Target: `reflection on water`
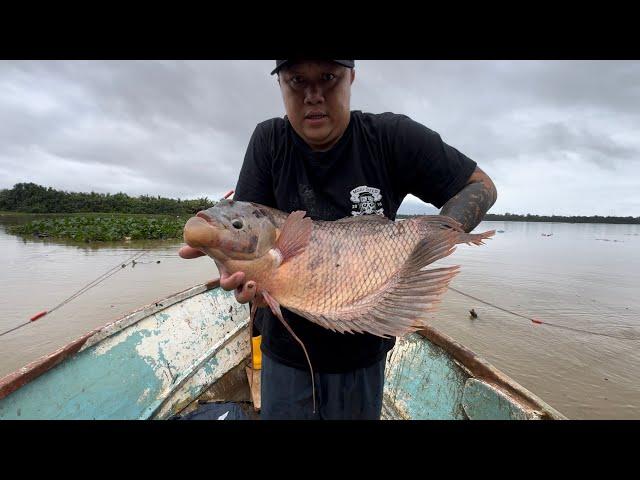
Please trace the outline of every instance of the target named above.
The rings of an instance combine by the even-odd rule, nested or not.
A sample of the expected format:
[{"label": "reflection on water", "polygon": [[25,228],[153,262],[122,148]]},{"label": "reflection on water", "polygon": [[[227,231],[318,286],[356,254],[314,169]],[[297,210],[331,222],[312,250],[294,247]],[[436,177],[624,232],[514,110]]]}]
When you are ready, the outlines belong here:
[{"label": "reflection on water", "polygon": [[[439,265],[461,265],[462,269],[451,285],[462,292],[526,316],[556,325],[540,325],[486,305],[450,290],[446,294],[439,310],[434,316],[434,324],[442,331],[480,355],[570,418],[640,418],[640,302],[637,292],[640,281],[640,225],[564,224],[511,222],[484,222],[476,230],[503,229],[481,247],[460,245],[453,255],[440,261]],[[4,233],[0,225],[0,255],[2,270],[0,281],[0,331],[23,322],[38,311],[50,308],[111,268],[140,252],[147,252],[134,267],[128,266],[52,314],[0,339],[0,377],[53,350],[91,329],[102,325],[136,308],[217,276],[215,265],[210,259],[181,260],[176,254],[181,242],[133,242],[125,244],[66,244],[36,239],[24,239]],[[473,308],[479,317],[472,319],[468,312]]]}]

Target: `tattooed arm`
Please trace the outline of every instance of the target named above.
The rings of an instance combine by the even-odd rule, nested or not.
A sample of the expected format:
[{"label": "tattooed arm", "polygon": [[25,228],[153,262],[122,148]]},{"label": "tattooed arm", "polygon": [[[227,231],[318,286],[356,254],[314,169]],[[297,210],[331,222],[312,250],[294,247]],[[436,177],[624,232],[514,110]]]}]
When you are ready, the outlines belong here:
[{"label": "tattooed arm", "polygon": [[478,167],[475,170],[464,187],[443,206],[439,214],[448,216],[460,222],[467,233],[473,230],[482,220],[484,216],[489,209],[495,202],[497,198],[497,193],[496,188],[489,176]]}]

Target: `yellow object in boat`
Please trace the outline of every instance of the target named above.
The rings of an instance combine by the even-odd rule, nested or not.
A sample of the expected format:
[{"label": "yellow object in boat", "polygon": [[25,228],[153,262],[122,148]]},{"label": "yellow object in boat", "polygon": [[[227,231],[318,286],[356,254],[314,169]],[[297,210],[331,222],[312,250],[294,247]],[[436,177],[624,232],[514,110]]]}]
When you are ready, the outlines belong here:
[{"label": "yellow object in boat", "polygon": [[261,351],[260,347],[261,343],[261,336],[251,337],[252,347],[252,366],[254,370],[261,370]]}]

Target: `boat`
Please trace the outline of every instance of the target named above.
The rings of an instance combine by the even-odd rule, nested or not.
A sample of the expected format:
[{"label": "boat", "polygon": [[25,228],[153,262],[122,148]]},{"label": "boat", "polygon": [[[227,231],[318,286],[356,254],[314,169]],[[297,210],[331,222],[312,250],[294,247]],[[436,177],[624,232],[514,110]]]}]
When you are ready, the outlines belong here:
[{"label": "boat", "polygon": [[[236,303],[233,293],[219,288],[219,279],[188,289],[140,308],[100,328],[90,331],[63,347],[0,379],[0,419],[138,419],[142,420],[187,419],[213,405],[233,405],[248,419],[259,419],[258,402],[249,385],[252,361],[250,343],[248,306]],[[382,417],[386,420],[457,419],[558,420],[566,417],[471,351],[444,334],[431,327],[398,340],[387,358]]]}]

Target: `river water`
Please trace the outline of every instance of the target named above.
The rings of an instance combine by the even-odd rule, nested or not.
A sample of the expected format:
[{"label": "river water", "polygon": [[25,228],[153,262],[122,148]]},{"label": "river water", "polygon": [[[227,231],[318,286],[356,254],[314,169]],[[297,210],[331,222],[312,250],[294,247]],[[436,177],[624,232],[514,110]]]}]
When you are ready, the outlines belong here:
[{"label": "river water", "polygon": [[[571,224],[511,222],[484,222],[475,230],[502,229],[482,247],[462,245],[450,256],[437,265],[461,265],[461,272],[450,285],[459,291],[547,324],[538,324],[494,308],[450,290],[445,295],[433,325],[484,358],[571,419],[640,419],[640,225]],[[92,329],[104,325],[136,308],[217,276],[216,266],[208,257],[184,261],[176,255],[181,242],[161,241],[100,244],[76,244],[13,236],[5,232],[3,225],[21,220],[17,217],[0,217],[0,332],[16,326],[39,311],[49,309],[113,267],[142,252],[146,252],[135,266],[128,265],[88,292],[41,319],[0,338],[0,378]],[[468,311],[473,308],[479,317],[472,319]]]}]

